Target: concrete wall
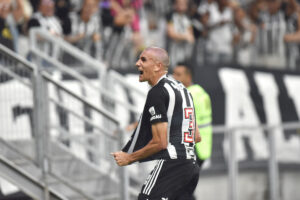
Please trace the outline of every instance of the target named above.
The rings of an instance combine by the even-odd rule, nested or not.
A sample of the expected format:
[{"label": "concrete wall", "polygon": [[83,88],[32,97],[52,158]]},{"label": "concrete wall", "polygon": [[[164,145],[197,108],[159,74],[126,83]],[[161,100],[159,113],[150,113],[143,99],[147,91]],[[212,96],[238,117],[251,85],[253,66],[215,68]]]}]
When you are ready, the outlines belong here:
[{"label": "concrete wall", "polygon": [[[265,172],[259,171],[261,172],[244,172],[239,174],[238,183],[238,200],[269,200],[268,195],[268,180],[267,171]],[[216,175],[204,175],[200,177],[198,185],[196,189],[195,194],[197,200],[228,200],[228,179],[227,175],[218,174]],[[280,173],[280,198],[277,200],[300,200],[300,170],[296,171],[286,171]]]}]

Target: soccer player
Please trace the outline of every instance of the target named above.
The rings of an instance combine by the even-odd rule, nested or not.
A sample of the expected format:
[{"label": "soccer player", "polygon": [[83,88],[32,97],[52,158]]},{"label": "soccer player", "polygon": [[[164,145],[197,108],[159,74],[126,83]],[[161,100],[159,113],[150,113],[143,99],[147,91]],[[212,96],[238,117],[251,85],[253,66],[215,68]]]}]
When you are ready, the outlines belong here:
[{"label": "soccer player", "polygon": [[199,174],[199,167],[195,161],[194,143],[201,140],[195,119],[193,101],[191,95],[182,84],[167,76],[169,61],[168,53],[163,49],[156,47],[147,47],[141,54],[136,64],[136,66],[140,73],[139,78],[140,83],[146,81],[152,86],[148,93],[144,109],[137,126],[131,138],[122,150],[118,152],[112,153],[116,161],[119,166],[125,166],[137,161],[144,162],[142,161],[157,160],[156,165],[143,185],[140,193],[138,197],[139,200],[159,200],[164,199],[175,200],[190,200],[198,182]]}]

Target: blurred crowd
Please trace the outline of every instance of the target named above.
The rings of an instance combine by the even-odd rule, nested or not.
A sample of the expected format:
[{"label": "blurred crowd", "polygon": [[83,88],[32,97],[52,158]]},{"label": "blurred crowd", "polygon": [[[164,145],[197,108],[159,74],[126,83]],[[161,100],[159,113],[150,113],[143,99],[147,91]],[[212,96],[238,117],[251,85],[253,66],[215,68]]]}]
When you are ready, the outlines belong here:
[{"label": "blurred crowd", "polygon": [[0,43],[21,54],[26,54],[26,43],[28,39],[30,28],[39,27],[48,31],[55,36],[60,37],[114,68],[125,68],[133,65],[140,52],[147,46],[153,45],[162,47],[167,49],[171,56],[171,67],[180,62],[192,61],[196,66],[227,64],[237,64],[243,66],[258,66],[283,69],[300,70],[300,9],[297,0],[0,0]]}]

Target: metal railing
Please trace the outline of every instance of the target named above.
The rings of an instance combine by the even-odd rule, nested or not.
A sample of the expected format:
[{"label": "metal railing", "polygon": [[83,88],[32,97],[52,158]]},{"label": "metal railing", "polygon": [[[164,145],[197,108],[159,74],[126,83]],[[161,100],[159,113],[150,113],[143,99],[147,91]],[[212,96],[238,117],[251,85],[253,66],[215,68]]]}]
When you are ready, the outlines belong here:
[{"label": "metal railing", "polygon": [[[66,42],[62,39],[54,36],[42,29],[32,29],[30,32],[30,45],[31,59],[40,66],[49,71],[59,71],[63,75],[69,75],[73,79],[78,81],[83,88],[88,88],[100,94],[101,98],[104,96],[114,103],[119,105],[131,112],[135,114],[140,114],[135,105],[133,105],[128,101],[120,100],[119,98],[115,98],[116,94],[115,93],[114,88],[117,83],[130,90],[135,92],[143,97],[146,93],[127,83],[123,76],[115,71],[108,71],[108,67],[103,63],[89,56],[89,55]],[[68,64],[64,62],[63,55],[69,55],[70,57],[80,64]],[[93,76],[96,75],[98,82],[92,84],[90,79],[85,76]],[[103,102],[95,105],[102,106]],[[46,49],[45,46],[51,46]],[[113,112],[111,108],[109,111]]]},{"label": "metal railing", "polygon": [[[238,194],[239,188],[238,180],[239,174],[239,162],[237,156],[237,138],[240,133],[244,131],[254,131],[258,130],[267,133],[268,144],[268,148],[269,154],[267,163],[268,175],[268,192],[269,190],[268,199],[271,200],[278,200],[282,199],[281,196],[279,173],[279,164],[276,151],[277,151],[276,143],[278,142],[276,139],[276,130],[281,129],[279,130],[288,131],[292,130],[299,133],[300,127],[300,122],[299,121],[295,122],[292,122],[280,124],[268,125],[267,124],[255,126],[246,125],[238,126],[230,126],[232,127],[224,126],[213,126],[213,134],[219,134],[223,133],[227,138],[228,136],[227,142],[229,147],[227,164],[228,166],[228,200],[236,200],[241,199]],[[298,134],[299,144],[300,146],[300,134]],[[300,162],[300,155],[299,160]]]},{"label": "metal railing", "polygon": [[[32,98],[32,133],[27,133],[26,139],[34,139],[35,143],[35,151],[36,156],[30,155],[32,159],[41,170],[44,178],[42,179],[47,189],[48,185],[48,174],[61,179],[61,182],[80,193],[88,199],[96,199],[101,196],[101,199],[116,199],[116,189],[120,191],[119,196],[128,200],[131,193],[136,194],[135,190],[124,183],[125,179],[120,179],[127,177],[125,168],[121,168],[117,167],[109,153],[120,149],[123,144],[122,134],[118,120],[109,112],[96,106],[85,98],[75,93],[56,80],[47,72],[36,67],[31,63],[20,57],[1,45],[0,46],[0,64],[1,76],[6,77],[9,81],[13,79],[29,88]],[[52,155],[53,151],[51,142],[59,142],[76,156],[69,162],[74,162],[74,160],[82,160],[89,165],[102,174],[99,178],[106,182],[102,184],[107,191],[102,194],[94,194],[98,197],[88,196],[77,187],[73,186],[71,182],[63,179],[63,172],[55,171],[51,167],[59,155]],[[55,91],[63,98],[57,99],[50,91]],[[4,132],[0,136],[6,140],[6,136]],[[25,70],[27,70],[24,76],[19,73]],[[15,141],[23,137],[16,136]],[[66,123],[69,119],[71,124]],[[2,127],[8,126],[3,123]],[[13,86],[10,91],[13,93]],[[106,151],[101,151],[102,147]],[[118,187],[113,185],[118,183]],[[121,172],[120,176],[118,175],[120,170]],[[107,187],[111,188],[108,191]]]}]

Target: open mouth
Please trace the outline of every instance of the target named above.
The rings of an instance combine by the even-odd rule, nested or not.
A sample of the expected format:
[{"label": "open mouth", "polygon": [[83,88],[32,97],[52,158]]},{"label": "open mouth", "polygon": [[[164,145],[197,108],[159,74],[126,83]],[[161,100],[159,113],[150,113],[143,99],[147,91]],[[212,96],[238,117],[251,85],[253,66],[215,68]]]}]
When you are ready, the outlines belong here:
[{"label": "open mouth", "polygon": [[139,71],[140,75],[144,74],[143,73],[143,71]]}]

